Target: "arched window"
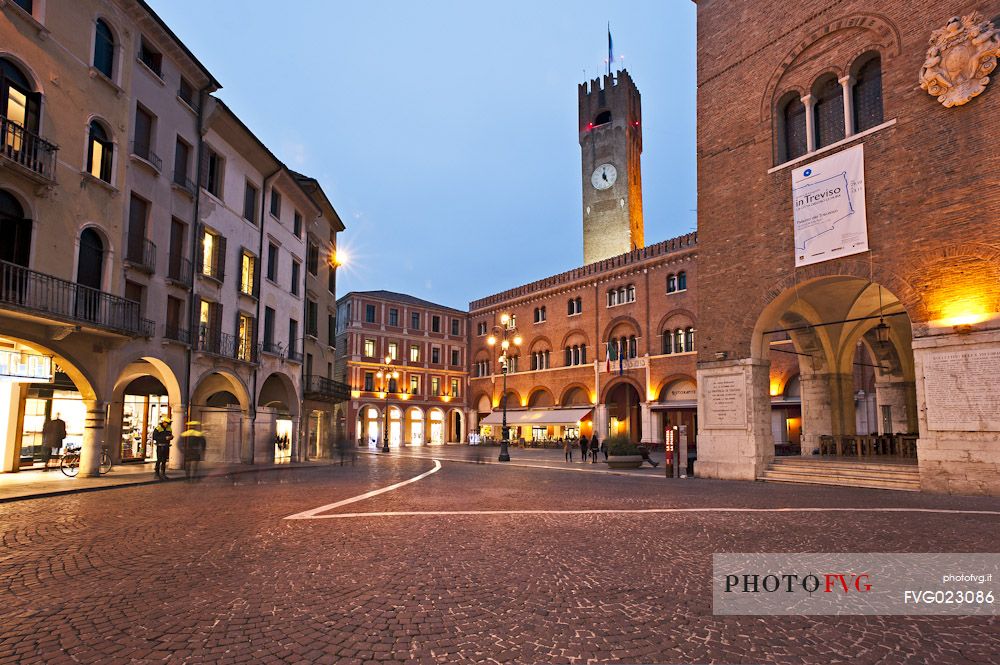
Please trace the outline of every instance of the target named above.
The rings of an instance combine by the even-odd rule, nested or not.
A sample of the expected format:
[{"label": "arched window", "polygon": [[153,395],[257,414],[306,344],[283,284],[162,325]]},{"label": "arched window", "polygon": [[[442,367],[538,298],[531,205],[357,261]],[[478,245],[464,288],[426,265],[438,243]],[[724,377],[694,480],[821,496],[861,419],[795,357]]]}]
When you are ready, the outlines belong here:
[{"label": "arched window", "polygon": [[691,326],[685,330],[685,352],[694,352],[694,330]]},{"label": "arched window", "polygon": [[608,351],[608,358],[613,361],[618,360],[618,344],[616,340],[612,339],[607,343]]},{"label": "arched window", "polygon": [[831,75],[818,81],[814,88],[814,96],[815,144],[817,149],[825,147],[844,139],[845,135],[843,88],[835,76]]},{"label": "arched window", "polygon": [[794,95],[781,105],[781,146],[779,161],[783,162],[795,159],[806,154],[808,147],[806,127],[806,112],[804,104],[798,96]]},{"label": "arched window", "polygon": [[93,64],[96,69],[110,79],[113,79],[115,43],[113,34],[107,23],[102,19],[96,20],[95,35],[94,57]]},{"label": "arched window", "polygon": [[676,329],[674,333],[674,353],[684,353],[684,331],[681,329]]},{"label": "arched window", "polygon": [[101,288],[103,269],[103,262],[104,244],[99,234],[92,228],[87,228],[80,235],[79,255],[77,277],[77,283],[97,290]]},{"label": "arched window", "polygon": [[[7,120],[37,135],[39,128],[40,94],[32,92],[32,86],[27,76],[12,62],[0,57],[0,114]],[[10,130],[5,132],[2,138],[4,146],[11,150],[20,151],[23,140],[23,133]]]},{"label": "arched window", "polygon": [[672,353],[673,344],[672,341],[673,336],[671,330],[665,330],[662,334],[662,353],[668,355]]},{"label": "arched window", "polygon": [[637,339],[634,335],[629,338],[628,343],[628,357],[633,358],[637,357]]},{"label": "arched window", "polygon": [[608,299],[608,306],[610,307],[616,305],[616,291],[613,290],[609,290],[607,295]]},{"label": "arched window", "polygon": [[580,347],[580,364],[587,364],[586,349],[586,345],[581,343]]},{"label": "arched window", "polygon": [[677,280],[675,274],[668,275],[666,285],[667,293],[674,293],[677,289]]},{"label": "arched window", "polygon": [[627,293],[626,297],[628,302],[635,302],[635,293],[636,293],[634,285],[629,285],[627,288]]},{"label": "arched window", "polygon": [[580,365],[580,350],[578,345],[574,345],[572,351],[572,365]]},{"label": "arched window", "polygon": [[573,315],[575,312],[575,304],[573,300],[572,299],[568,301],[568,307],[567,311],[568,315]]},{"label": "arched window", "polygon": [[89,139],[87,171],[93,176],[110,183],[111,179],[113,155],[113,143],[101,124],[95,120],[91,122]]},{"label": "arched window", "polygon": [[596,116],[594,122],[594,126],[599,126],[605,124],[610,123],[612,118],[610,111],[603,111]]},{"label": "arched window", "polygon": [[686,279],[686,271],[682,271],[677,274],[677,290],[682,291],[686,290],[687,286]]},{"label": "arched window", "polygon": [[627,297],[627,292],[625,287],[619,287],[618,292],[617,303],[622,304],[628,302]]},{"label": "arched window", "polygon": [[573,353],[571,347],[567,346],[565,349],[565,366],[571,366],[573,363]]},{"label": "arched window", "polygon": [[861,132],[873,128],[883,122],[883,107],[881,61],[880,55],[874,54],[856,71],[853,92],[853,107],[855,132]]},{"label": "arched window", "polygon": [[32,226],[30,220],[24,219],[25,215],[23,208],[17,199],[7,191],[0,190],[0,260],[25,267],[29,265]]}]

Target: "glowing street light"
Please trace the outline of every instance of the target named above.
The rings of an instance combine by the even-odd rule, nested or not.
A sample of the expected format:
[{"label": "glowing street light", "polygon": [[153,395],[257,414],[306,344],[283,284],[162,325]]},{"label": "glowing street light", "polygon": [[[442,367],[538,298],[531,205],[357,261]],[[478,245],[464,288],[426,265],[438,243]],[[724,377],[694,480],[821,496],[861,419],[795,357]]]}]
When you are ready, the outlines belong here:
[{"label": "glowing street light", "polygon": [[382,386],[385,397],[385,409],[383,435],[383,445],[382,452],[386,453],[390,452],[388,435],[389,425],[389,397],[390,379],[395,380],[399,378],[399,373],[391,365],[392,357],[388,355],[384,358],[384,365],[376,373],[377,377],[382,380]]},{"label": "glowing street light", "polygon": [[509,429],[507,425],[507,397],[506,382],[508,370],[508,352],[512,343],[516,348],[522,344],[522,338],[517,332],[515,318],[504,312],[500,318],[500,325],[494,326],[492,332],[487,341],[490,346],[494,347],[500,338],[501,354],[498,360],[501,367],[503,378],[502,414],[502,434],[501,447],[498,461],[505,462],[510,462],[509,449]]}]

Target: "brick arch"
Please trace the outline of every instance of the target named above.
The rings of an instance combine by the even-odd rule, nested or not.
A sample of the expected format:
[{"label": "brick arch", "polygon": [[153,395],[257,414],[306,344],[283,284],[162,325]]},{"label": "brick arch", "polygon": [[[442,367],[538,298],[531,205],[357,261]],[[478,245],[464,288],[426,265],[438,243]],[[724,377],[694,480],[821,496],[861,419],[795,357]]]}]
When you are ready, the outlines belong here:
[{"label": "brick arch", "polygon": [[639,382],[632,378],[627,376],[621,376],[609,381],[602,389],[599,403],[605,403],[609,392],[614,389],[619,385],[623,383],[628,383],[635,389],[641,400],[642,400],[646,397],[645,390]]},{"label": "brick arch", "polygon": [[610,333],[615,327],[622,323],[627,323],[633,326],[635,330],[634,333],[637,337],[642,337],[642,328],[636,319],[628,315],[621,315],[612,319],[605,327],[601,337],[601,341],[607,340]]},{"label": "brick arch", "polygon": [[776,100],[774,94],[786,72],[795,64],[800,55],[822,38],[840,30],[858,29],[872,32],[880,38],[879,46],[894,55],[900,55],[902,51],[901,45],[902,41],[898,27],[886,16],[873,13],[855,13],[830,22],[812,31],[793,48],[788,53],[776,67],[765,88],[760,107],[760,118],[763,123],[767,121]]},{"label": "brick arch", "polygon": [[659,381],[655,390],[653,401],[659,401],[662,393],[668,386],[679,381],[689,381],[697,386],[697,382],[695,377],[685,373],[674,373]]},{"label": "brick arch", "polygon": [[548,337],[543,335],[541,335],[532,339],[531,344],[525,345],[527,348],[529,353],[539,350],[552,350],[553,348],[552,344]]},{"label": "brick arch", "polygon": [[573,328],[565,334],[559,347],[560,348],[564,348],[568,345],[571,338],[575,335],[582,336],[584,344],[590,345],[589,337],[583,329],[579,328]]},{"label": "brick arch", "polygon": [[549,404],[544,404],[539,406],[556,406],[555,397],[550,389],[544,386],[535,386],[529,391],[528,398],[528,406],[531,407],[535,406],[534,402],[537,396],[541,394],[547,394]]},{"label": "brick arch", "polygon": [[832,77],[836,80],[843,78],[846,70],[835,66],[827,66],[814,75],[810,84],[810,94],[815,94],[816,84],[822,79]]},{"label": "brick arch", "polygon": [[[1000,287],[996,287],[1000,280],[1000,248],[978,242],[967,242],[948,245],[923,253],[913,266],[911,280],[917,293],[929,293],[929,297],[921,300],[921,318],[916,319],[911,312],[911,319],[914,329],[914,334],[925,333],[930,320],[937,318],[933,305],[935,286],[940,286],[942,291],[948,291],[949,284],[938,285],[938,276],[957,277],[963,275],[971,275],[974,281],[978,278],[979,283],[974,291],[986,293],[983,298],[985,306],[990,308],[993,315],[1000,311]],[[955,270],[956,266],[962,266],[963,270]],[[969,287],[969,278],[966,278],[966,286]]]},{"label": "brick arch", "polygon": [[779,281],[760,298],[760,307],[746,313],[743,319],[740,330],[749,332],[751,336],[749,341],[751,357],[755,354],[757,328],[764,314],[774,301],[787,292],[812,281],[827,277],[853,277],[879,284],[897,298],[912,322],[926,320],[926,309],[922,298],[918,290],[900,275],[879,264],[870,264],[864,261],[843,259],[837,262],[829,261],[799,268]]},{"label": "brick arch", "polygon": [[559,399],[559,406],[567,406],[565,403],[567,397],[571,391],[579,389],[584,391],[584,392],[588,397],[588,404],[590,404],[591,389],[587,386],[579,382],[568,384],[561,392]]},{"label": "brick arch", "polygon": [[666,323],[678,316],[687,318],[691,326],[696,326],[696,318],[694,313],[686,309],[681,308],[672,310],[663,316],[659,321],[655,330],[655,335],[660,335],[663,331]]}]

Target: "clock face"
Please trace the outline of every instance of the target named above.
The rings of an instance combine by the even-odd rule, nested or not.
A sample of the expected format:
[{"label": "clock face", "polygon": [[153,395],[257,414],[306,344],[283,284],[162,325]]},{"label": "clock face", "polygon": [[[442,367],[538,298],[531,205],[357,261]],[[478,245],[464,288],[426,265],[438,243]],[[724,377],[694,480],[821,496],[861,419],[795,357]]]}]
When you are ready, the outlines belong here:
[{"label": "clock face", "polygon": [[606,163],[597,167],[593,173],[591,180],[593,187],[598,190],[604,190],[610,188],[615,182],[617,178],[617,171],[614,165]]}]

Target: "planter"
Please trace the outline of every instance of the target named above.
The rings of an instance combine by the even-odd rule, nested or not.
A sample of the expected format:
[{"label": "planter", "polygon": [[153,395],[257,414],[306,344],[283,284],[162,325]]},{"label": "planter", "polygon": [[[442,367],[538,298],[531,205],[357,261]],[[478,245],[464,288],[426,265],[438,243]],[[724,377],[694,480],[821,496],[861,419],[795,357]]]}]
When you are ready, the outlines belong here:
[{"label": "planter", "polygon": [[638,468],[643,464],[643,459],[641,455],[609,455],[607,462],[606,462],[611,469],[633,469]]}]

